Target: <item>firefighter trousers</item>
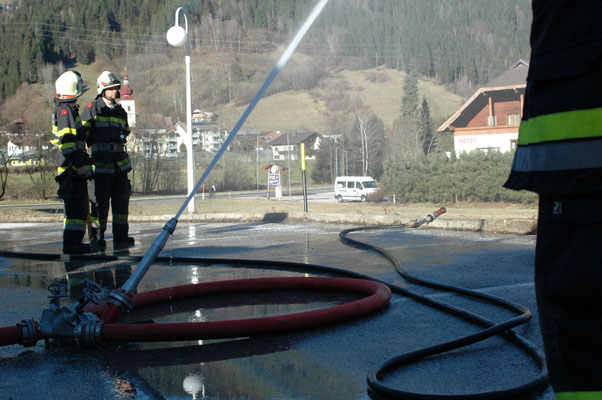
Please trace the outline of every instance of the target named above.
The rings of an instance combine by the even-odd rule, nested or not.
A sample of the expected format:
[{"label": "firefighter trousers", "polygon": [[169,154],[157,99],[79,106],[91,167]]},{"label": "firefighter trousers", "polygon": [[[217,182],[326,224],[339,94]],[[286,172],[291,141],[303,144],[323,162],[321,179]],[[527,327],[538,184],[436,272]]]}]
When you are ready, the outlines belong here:
[{"label": "firefighter trousers", "polygon": [[64,201],[64,218],[63,243],[67,245],[76,245],[82,243],[85,233],[88,214],[88,196],[87,179],[66,175],[60,183],[57,194]]},{"label": "firefighter trousers", "polygon": [[112,212],[112,230],[114,240],[119,240],[127,237],[129,229],[128,218],[129,201],[131,194],[131,184],[126,174],[121,173],[117,173],[112,175],[96,175],[90,186],[90,197],[91,235],[92,239],[104,239],[104,235],[107,228],[109,209],[110,208]]},{"label": "firefighter trousers", "polygon": [[602,253],[599,248],[602,238],[602,216],[599,211],[602,207],[602,195],[574,196],[564,196],[542,195],[540,199],[535,266],[535,285],[540,323],[549,374],[553,388],[559,400],[602,398]]}]

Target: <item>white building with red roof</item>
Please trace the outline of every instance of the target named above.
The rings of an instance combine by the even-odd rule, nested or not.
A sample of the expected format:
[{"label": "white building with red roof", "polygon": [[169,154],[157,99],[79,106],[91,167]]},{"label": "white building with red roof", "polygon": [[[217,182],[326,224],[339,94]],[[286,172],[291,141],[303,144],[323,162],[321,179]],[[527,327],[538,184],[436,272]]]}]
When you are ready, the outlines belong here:
[{"label": "white building with red roof", "polygon": [[123,107],[127,114],[128,124],[131,128],[136,126],[136,117],[135,100],[133,97],[133,91],[130,87],[127,72],[123,76],[122,86],[120,90],[120,103],[122,107]]}]

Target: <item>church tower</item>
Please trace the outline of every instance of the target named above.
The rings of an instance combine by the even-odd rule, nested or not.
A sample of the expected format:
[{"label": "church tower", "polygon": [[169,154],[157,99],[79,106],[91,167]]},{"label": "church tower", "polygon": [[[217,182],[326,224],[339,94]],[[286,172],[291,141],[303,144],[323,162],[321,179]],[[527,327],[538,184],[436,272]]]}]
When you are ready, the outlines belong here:
[{"label": "church tower", "polygon": [[127,73],[125,73],[123,77],[122,87],[120,90],[120,103],[122,107],[123,107],[127,114],[128,125],[131,127],[136,127],[136,117],[135,100],[133,97],[133,91],[130,87]]}]

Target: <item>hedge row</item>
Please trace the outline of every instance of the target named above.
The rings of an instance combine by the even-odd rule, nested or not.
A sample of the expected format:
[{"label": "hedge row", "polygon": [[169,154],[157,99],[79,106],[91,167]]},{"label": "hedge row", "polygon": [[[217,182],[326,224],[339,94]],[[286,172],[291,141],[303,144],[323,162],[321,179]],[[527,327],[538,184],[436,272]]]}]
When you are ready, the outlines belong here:
[{"label": "hedge row", "polygon": [[427,157],[416,160],[400,160],[390,161],[385,164],[382,180],[386,193],[391,197],[395,195],[396,201],[407,202],[456,202],[460,201],[477,202],[508,202],[528,204],[536,203],[537,198],[535,194],[530,192],[510,190],[502,187],[509,174],[514,153],[501,153],[497,152],[489,154],[478,152],[473,152],[457,158],[449,158],[443,155]]}]

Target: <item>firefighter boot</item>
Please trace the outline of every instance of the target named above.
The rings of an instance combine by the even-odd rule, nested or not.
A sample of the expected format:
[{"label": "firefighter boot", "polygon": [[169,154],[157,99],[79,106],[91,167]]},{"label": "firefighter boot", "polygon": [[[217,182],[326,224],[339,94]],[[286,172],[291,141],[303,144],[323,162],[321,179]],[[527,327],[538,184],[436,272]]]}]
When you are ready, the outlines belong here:
[{"label": "firefighter boot", "polygon": [[114,248],[118,248],[121,249],[125,248],[132,247],[135,245],[135,239],[132,237],[125,235],[114,235],[113,241],[114,245]]},{"label": "firefighter boot", "polygon": [[96,228],[92,228],[90,233],[90,242],[91,246],[94,251],[100,251],[105,249],[106,247],[106,242],[104,238],[104,232],[102,232],[98,229]]},{"label": "firefighter boot", "polygon": [[63,246],[63,253],[66,254],[83,254],[90,253],[92,249],[91,248],[89,244],[83,243],[64,243]]}]

